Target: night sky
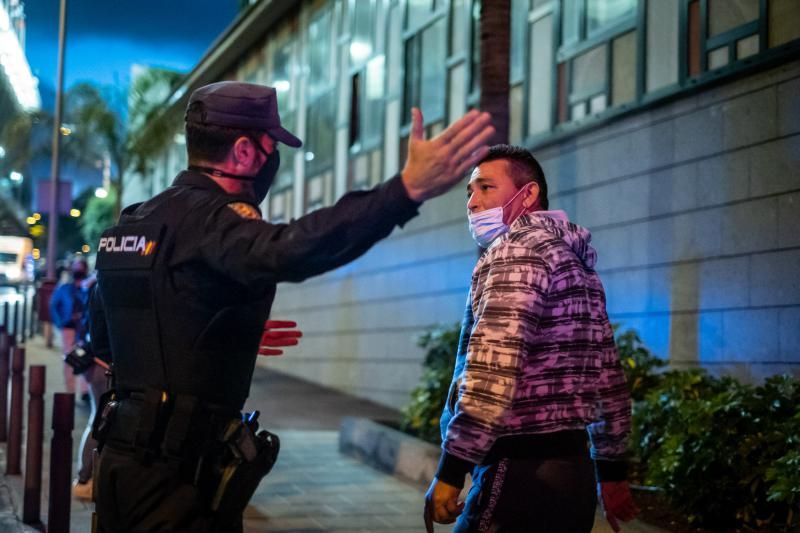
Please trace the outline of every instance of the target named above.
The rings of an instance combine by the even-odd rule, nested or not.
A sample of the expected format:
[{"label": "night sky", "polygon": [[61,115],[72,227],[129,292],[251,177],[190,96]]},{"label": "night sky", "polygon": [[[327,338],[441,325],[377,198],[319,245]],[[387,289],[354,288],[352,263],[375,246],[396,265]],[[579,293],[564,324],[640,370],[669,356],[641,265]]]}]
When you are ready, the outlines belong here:
[{"label": "night sky", "polygon": [[[68,0],[67,33],[64,80],[66,88],[79,81],[91,81],[101,84],[117,84],[126,89],[130,79],[130,71],[133,64],[165,67],[187,72],[195,65],[212,43],[234,19],[238,11],[237,0],[116,0],[110,1]],[[43,108],[50,109],[54,107],[54,91],[57,66],[58,19],[59,0],[26,0],[25,7],[27,30],[26,53],[34,75],[38,77]]]}]

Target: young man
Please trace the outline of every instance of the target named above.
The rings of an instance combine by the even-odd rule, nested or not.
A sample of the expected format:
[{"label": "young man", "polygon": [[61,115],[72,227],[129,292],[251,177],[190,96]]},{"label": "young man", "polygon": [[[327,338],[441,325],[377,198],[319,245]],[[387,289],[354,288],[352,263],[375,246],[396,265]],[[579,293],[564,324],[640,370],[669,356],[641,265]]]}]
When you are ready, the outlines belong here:
[{"label": "young man", "polygon": [[[630,400],[606,311],[604,290],[595,270],[596,255],[587,230],[569,222],[563,211],[548,211],[547,185],[540,165],[526,149],[495,145],[473,171],[467,188],[470,231],[479,246],[486,249],[475,267],[451,388],[441,421],[443,444],[439,468],[426,497],[425,520],[429,532],[433,530],[432,522],[450,523],[458,519],[454,532],[588,532],[592,529],[596,504],[596,476],[608,520],[616,531],[619,519],[630,520],[638,512],[628,491],[624,460],[630,428]],[[463,504],[457,501],[467,472],[472,474],[473,486]]]},{"label": "young man", "polygon": [[414,111],[408,159],[401,173],[371,190],[348,193],[335,204],[282,225],[263,222],[258,206],[266,195],[279,166],[278,142],[298,148],[302,142],[281,125],[275,88],[245,83],[219,82],[198,89],[191,95],[185,119],[189,168],[178,175],[171,187],[145,202],[124,209],[118,225],[104,233],[98,247],[98,287],[92,300],[92,337],[96,352],[113,356],[115,400],[97,428],[107,434],[95,482],[99,531],[149,531],[234,532],[242,530],[242,513],[262,476],[268,471],[277,452],[275,443],[254,439],[253,418],[243,419],[240,412],[248,395],[259,344],[279,281],[301,281],[350,262],[416,215],[419,204],[448,190],[488,151],[485,142],[494,133],[488,113],[470,112],[434,139],[424,140],[421,113]]}]

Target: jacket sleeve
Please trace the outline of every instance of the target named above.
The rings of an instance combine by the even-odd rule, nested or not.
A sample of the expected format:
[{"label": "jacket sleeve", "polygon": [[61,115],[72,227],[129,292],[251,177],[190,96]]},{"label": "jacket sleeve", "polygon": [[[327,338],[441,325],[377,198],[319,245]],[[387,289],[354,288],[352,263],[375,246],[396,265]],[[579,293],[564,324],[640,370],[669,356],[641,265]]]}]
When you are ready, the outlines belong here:
[{"label": "jacket sleeve", "polygon": [[626,460],[629,434],[631,430],[631,399],[620,361],[611,326],[604,308],[603,312],[604,326],[604,333],[602,349],[602,364],[599,382],[597,409],[598,417],[597,421],[589,425],[588,429],[591,440],[591,454],[596,464],[599,481],[615,481],[627,479],[627,464]]},{"label": "jacket sleeve", "polygon": [[49,304],[50,315],[53,323],[56,327],[61,328],[67,323],[68,319],[66,312],[64,309],[64,291],[63,289],[64,285],[61,285],[56,288],[51,297]]},{"label": "jacket sleeve", "polygon": [[550,280],[549,266],[529,248],[505,244],[485,257],[489,271],[475,310],[476,322],[469,341],[466,364],[453,416],[447,428],[437,478],[456,487],[463,486],[465,474],[482,461],[494,443],[504,432],[507,412],[511,409],[525,353],[525,345],[520,339],[531,338],[538,326]]},{"label": "jacket sleeve", "polygon": [[399,176],[368,191],[351,192],[344,196],[333,206],[315,211],[287,224],[271,224],[264,221],[244,218],[225,205],[209,218],[200,251],[204,260],[214,268],[225,273],[245,285],[260,282],[300,281],[344,265],[360,256],[379,240],[389,235],[395,226],[401,226],[416,215],[419,204],[409,199]]}]

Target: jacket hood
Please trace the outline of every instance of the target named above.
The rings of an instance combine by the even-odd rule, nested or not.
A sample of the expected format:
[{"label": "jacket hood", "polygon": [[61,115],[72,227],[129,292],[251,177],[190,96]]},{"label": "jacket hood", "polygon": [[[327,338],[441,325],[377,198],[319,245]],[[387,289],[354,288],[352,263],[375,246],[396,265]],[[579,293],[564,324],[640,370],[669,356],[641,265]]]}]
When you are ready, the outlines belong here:
[{"label": "jacket hood", "polygon": [[594,268],[597,261],[597,252],[590,244],[591,240],[591,234],[589,230],[569,221],[566,212],[559,210],[551,211],[538,211],[519,217],[511,226],[511,234],[516,230],[539,232],[545,232],[549,235],[565,242],[588,268]]}]

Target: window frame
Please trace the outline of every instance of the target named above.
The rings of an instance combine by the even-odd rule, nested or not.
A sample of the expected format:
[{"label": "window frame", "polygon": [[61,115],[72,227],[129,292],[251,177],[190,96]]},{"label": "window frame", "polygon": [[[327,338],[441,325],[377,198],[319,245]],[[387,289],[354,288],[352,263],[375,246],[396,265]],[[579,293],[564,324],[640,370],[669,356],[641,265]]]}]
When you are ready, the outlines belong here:
[{"label": "window frame", "polygon": [[[523,135],[525,146],[540,147],[559,142],[580,132],[606,124],[610,120],[633,112],[642,111],[659,103],[691,94],[719,82],[771,67],[800,53],[800,37],[769,49],[768,0],[759,0],[759,16],[757,20],[748,22],[709,38],[709,0],[678,0],[678,6],[677,81],[651,91],[646,91],[647,63],[647,16],[648,0],[638,0],[635,14],[619,20],[589,35],[586,32],[586,0],[579,0],[580,13],[579,40],[562,45],[563,14],[564,0],[553,0],[528,11],[528,21],[525,27],[524,75],[523,88],[527,106],[530,82],[531,24],[552,13],[554,17],[553,29],[554,51],[550,107],[551,115],[551,130],[529,134],[528,112],[523,117]],[[607,105],[603,111],[575,120],[569,118],[571,107],[577,99],[573,98],[571,70],[574,58],[599,45],[606,45],[606,66],[605,91]],[[631,31],[636,31],[635,58],[636,89],[634,100],[621,104],[615,104],[612,99],[613,63],[613,41]],[[688,39],[689,7],[693,1],[698,2],[700,35],[699,42],[700,70],[697,75],[689,75]],[[559,78],[561,65],[566,66],[566,121],[559,121]],[[736,49],[738,41],[754,35],[758,36],[758,52],[740,59]],[[708,69],[708,53],[721,47],[728,47],[728,64],[712,70]]]}]

